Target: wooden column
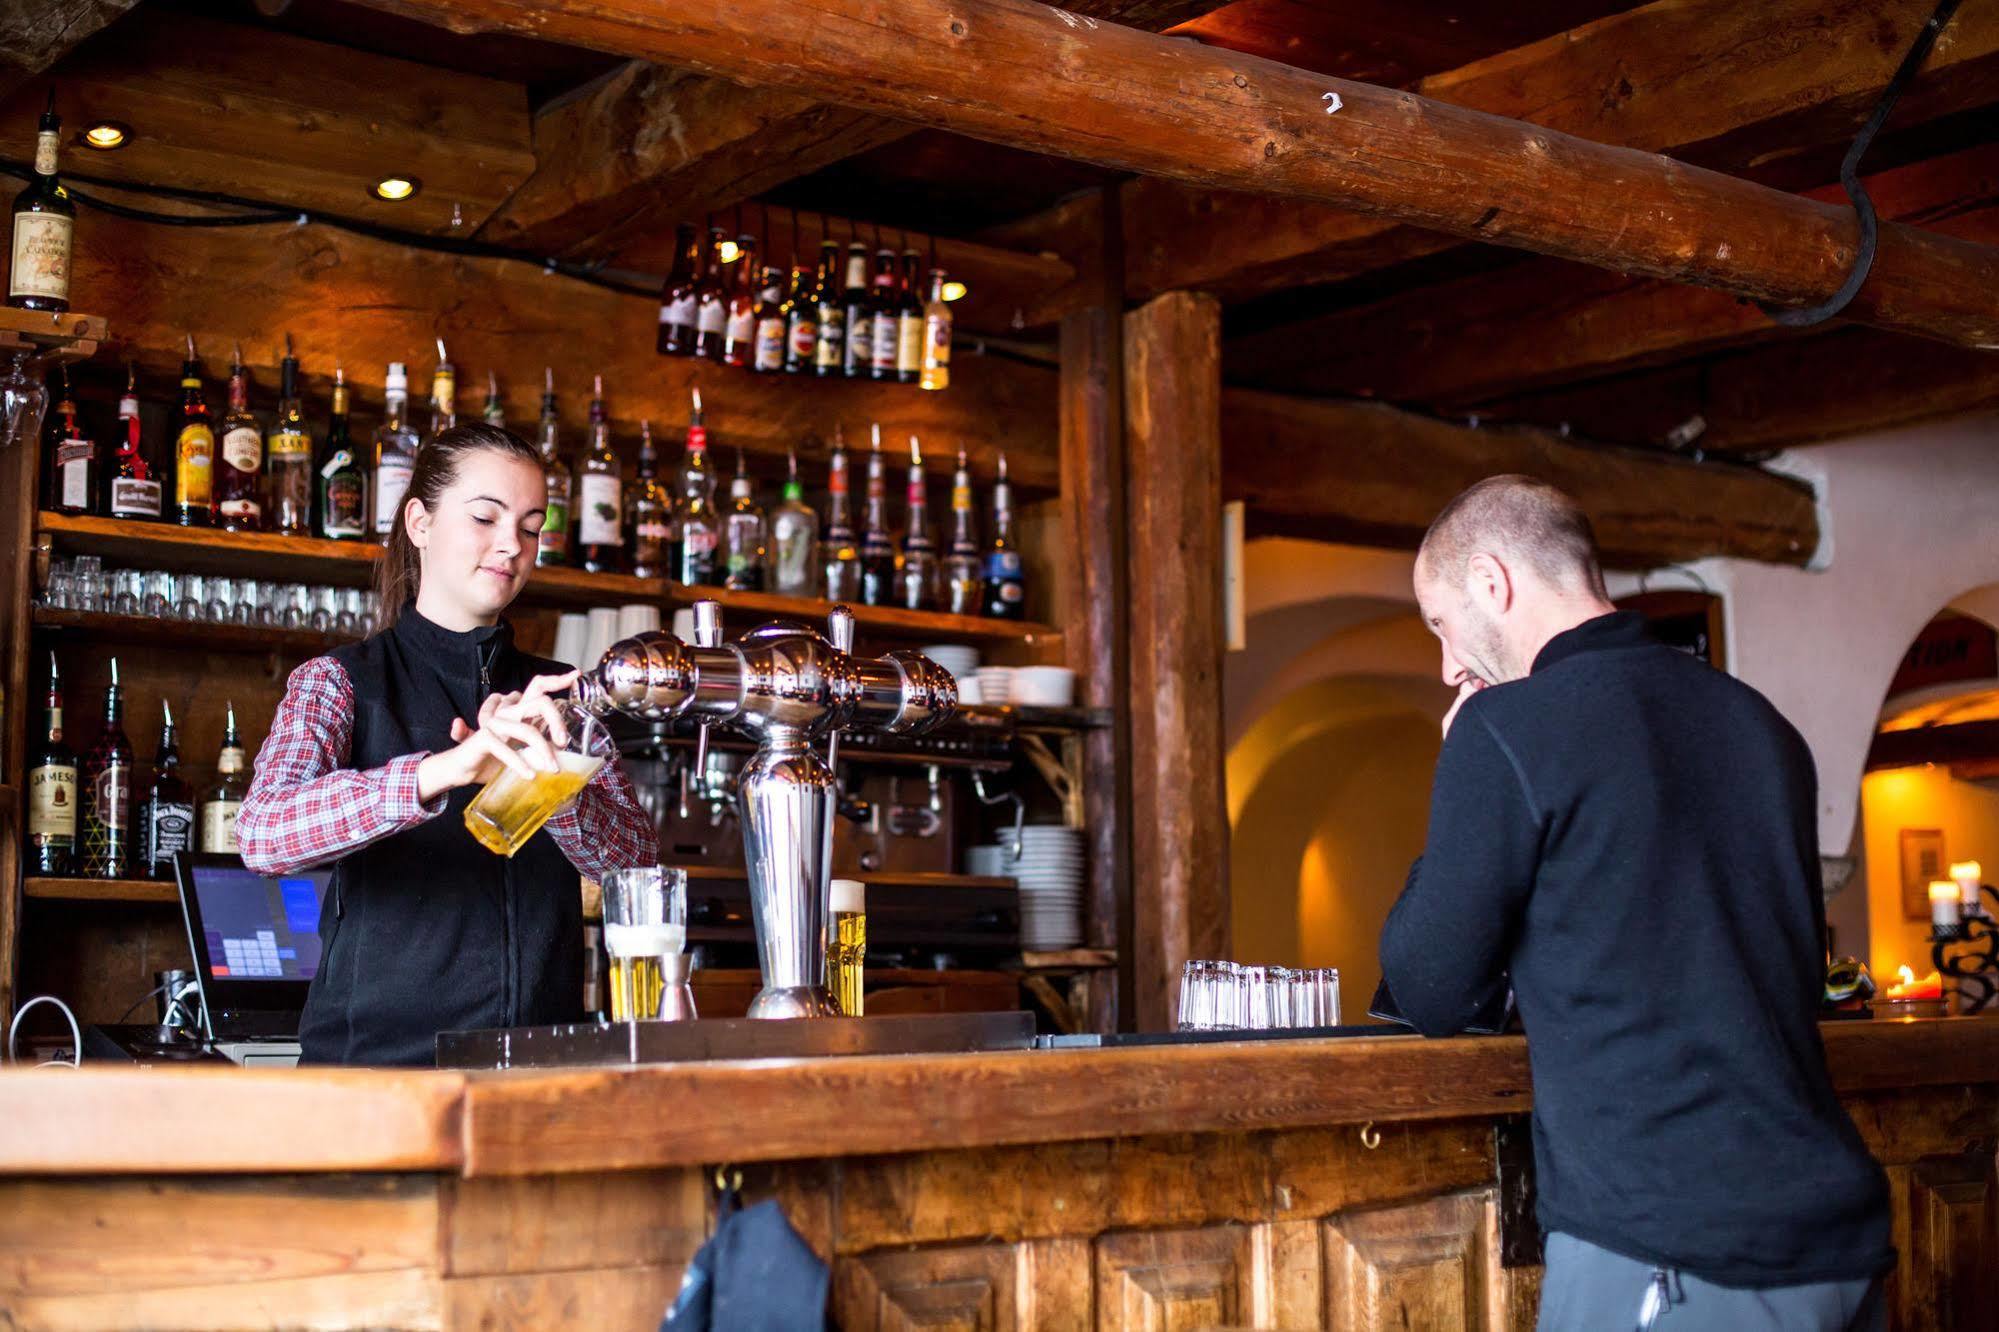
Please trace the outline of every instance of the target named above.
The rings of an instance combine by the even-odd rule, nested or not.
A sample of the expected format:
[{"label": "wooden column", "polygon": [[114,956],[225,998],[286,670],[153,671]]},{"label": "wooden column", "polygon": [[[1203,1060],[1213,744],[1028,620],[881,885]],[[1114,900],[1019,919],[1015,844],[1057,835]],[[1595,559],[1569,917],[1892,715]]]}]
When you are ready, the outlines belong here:
[{"label": "wooden column", "polygon": [[1129,477],[1127,547],[1130,596],[1131,842],[1134,930],[1128,947],[1134,977],[1136,1026],[1141,1030],[1162,1030],[1172,1021],[1180,968],[1188,957],[1224,957],[1230,944],[1221,674],[1224,637],[1221,585],[1220,304],[1205,294],[1175,293],[1157,298],[1124,318],[1125,439]]}]

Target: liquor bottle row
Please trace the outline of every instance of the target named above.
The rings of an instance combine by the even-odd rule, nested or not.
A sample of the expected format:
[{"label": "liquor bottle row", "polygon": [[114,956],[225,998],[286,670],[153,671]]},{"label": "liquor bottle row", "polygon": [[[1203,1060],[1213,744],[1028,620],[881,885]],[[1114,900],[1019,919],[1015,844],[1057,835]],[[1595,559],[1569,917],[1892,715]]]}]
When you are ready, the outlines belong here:
[{"label": "liquor bottle row", "polygon": [[946,273],[933,266],[921,295],[922,255],[905,249],[899,263],[893,249],[877,248],[871,274],[866,246],[856,240],[848,245],[843,281],[838,241],[823,240],[817,267],[808,267],[797,254],[788,272],[774,264],[758,264],[756,237],[738,236],[731,260],[725,230],[710,227],[705,248],[695,226],[678,227],[674,264],[662,288],[657,345],[660,354],[699,357],[757,372],[869,379],[942,390],[948,386],[953,319],[946,296]]},{"label": "liquor bottle row", "polygon": [[43,738],[31,749],[26,783],[27,872],[35,876],[111,878],[172,878],[172,854],[187,849],[236,854],[235,818],[248,788],[248,767],[231,704],[217,761],[218,781],[198,799],[181,773],[171,706],[162,703],[162,723],[151,783],[139,797],[133,748],[123,728],[123,700],[114,656],[100,732],[82,761],[65,738],[63,691],[58,666],[52,653]]}]

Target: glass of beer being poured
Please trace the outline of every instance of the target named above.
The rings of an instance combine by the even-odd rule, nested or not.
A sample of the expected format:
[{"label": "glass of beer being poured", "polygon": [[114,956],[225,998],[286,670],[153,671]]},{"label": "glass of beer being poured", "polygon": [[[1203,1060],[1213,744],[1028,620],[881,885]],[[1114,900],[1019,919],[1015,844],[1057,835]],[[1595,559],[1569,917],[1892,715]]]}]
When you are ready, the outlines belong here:
[{"label": "glass of beer being poured", "polygon": [[617,750],[602,722],[572,703],[560,704],[568,742],[555,748],[559,767],[553,772],[538,772],[524,779],[508,768],[484,786],[465,808],[464,819],[469,832],[481,845],[499,855],[511,857],[556,813],[570,804]]},{"label": "glass of beer being poured", "polygon": [[609,995],[611,1016],[614,1021],[653,1020],[693,1016],[684,952],[686,940],[686,871],[655,865],[618,869],[606,875],[602,883],[604,939],[609,959]]}]

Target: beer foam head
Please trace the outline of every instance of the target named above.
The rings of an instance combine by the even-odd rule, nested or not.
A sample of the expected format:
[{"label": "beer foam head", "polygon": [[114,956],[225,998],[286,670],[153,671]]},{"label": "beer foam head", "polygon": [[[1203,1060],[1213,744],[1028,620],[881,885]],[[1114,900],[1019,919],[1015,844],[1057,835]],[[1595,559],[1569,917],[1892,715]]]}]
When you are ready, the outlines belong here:
[{"label": "beer foam head", "polygon": [[835,878],[830,883],[830,910],[835,913],[865,914],[865,886],[860,880]]},{"label": "beer foam head", "polygon": [[681,953],[685,946],[685,926],[672,924],[605,924],[604,936],[607,952],[614,957],[632,957],[661,956]]},{"label": "beer foam head", "polygon": [[603,756],[573,752],[568,750],[557,750],[556,755],[559,767],[563,772],[581,775],[587,779],[594,776],[606,761]]}]

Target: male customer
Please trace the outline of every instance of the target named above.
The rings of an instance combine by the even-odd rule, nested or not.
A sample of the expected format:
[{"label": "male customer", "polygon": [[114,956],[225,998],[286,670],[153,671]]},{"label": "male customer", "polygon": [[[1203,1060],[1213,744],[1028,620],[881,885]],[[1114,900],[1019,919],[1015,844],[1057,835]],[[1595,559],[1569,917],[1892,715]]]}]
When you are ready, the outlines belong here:
[{"label": "male customer", "polygon": [[1892,1263],[1886,1182],[1833,1093],[1816,1024],[1823,981],[1823,924],[1812,757],[1798,733],[1752,688],[1651,638],[1641,618],[1609,604],[1588,520],[1568,495],[1526,477],[1494,477],[1460,494],[1431,525],[1416,562],[1415,592],[1426,622],[1442,641],[1443,680],[1458,689],[1437,763],[1426,846],[1384,928],[1381,965],[1395,1005],[1426,1036],[1454,1035],[1511,983],[1528,1034],[1540,1221],[1549,1233],[1540,1329],[1870,1330],[1885,1325],[1880,1276]]}]

